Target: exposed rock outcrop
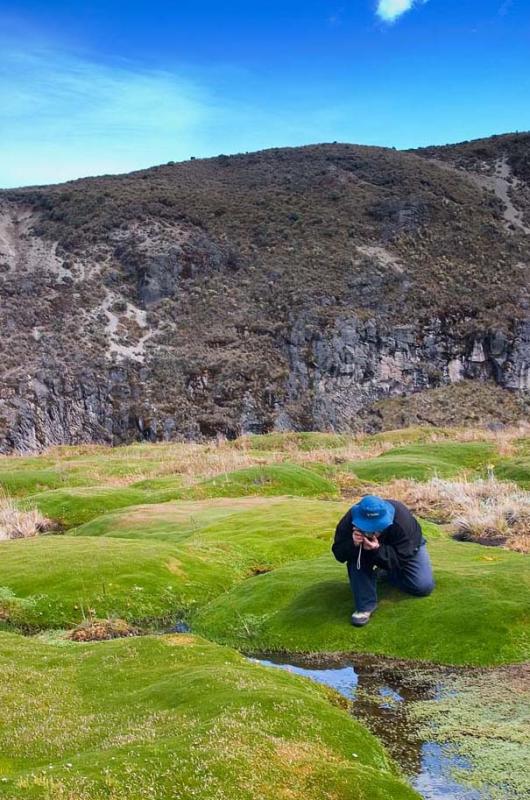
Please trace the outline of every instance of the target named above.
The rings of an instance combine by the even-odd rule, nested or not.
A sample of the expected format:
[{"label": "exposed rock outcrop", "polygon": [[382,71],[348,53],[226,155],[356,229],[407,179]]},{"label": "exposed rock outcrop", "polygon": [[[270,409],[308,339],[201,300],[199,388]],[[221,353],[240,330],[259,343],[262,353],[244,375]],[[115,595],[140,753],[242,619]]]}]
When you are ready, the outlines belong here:
[{"label": "exposed rock outcrop", "polygon": [[54,444],[188,438],[290,429],[354,430],[386,424],[373,408],[382,401],[473,381],[487,382],[524,399],[530,389],[530,136],[508,136],[480,143],[409,153],[343,144],[281,150],[165,166],[138,173],[0,193],[0,319],[2,350],[0,369],[0,452],[37,450]]},{"label": "exposed rock outcrop", "polygon": [[363,410],[386,397],[405,395],[469,379],[488,381],[493,380],[504,388],[526,392],[530,389],[530,322],[517,323],[509,336],[501,331],[464,336],[454,332],[458,327],[457,323],[435,319],[423,324],[388,328],[371,318],[362,322],[353,318],[338,319],[332,330],[321,331],[308,320],[298,320],[292,327],[287,346],[289,357],[288,402],[304,409],[304,413],[317,429],[345,431],[359,428],[359,415]]}]

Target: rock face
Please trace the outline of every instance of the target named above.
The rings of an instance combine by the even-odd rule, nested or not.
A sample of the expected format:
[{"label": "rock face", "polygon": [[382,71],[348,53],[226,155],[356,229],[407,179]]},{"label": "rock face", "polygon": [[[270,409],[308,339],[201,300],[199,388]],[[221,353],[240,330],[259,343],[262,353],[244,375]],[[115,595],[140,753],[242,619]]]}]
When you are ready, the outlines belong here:
[{"label": "rock face", "polygon": [[383,424],[371,410],[384,399],[448,388],[470,381],[504,388],[510,404],[521,401],[512,414],[524,416],[530,384],[529,266],[530,262],[530,136],[506,137],[412,154],[373,148],[333,145],[273,151],[156,168],[129,176],[84,180],[60,186],[0,193],[0,322],[3,342],[0,369],[0,452],[30,451],[56,444],[190,438],[292,429],[357,430]]},{"label": "rock face", "polygon": [[388,329],[380,326],[373,318],[362,322],[353,318],[338,319],[332,331],[315,335],[314,327],[301,320],[293,326],[288,345],[290,372],[288,382],[289,402],[297,404],[307,403],[307,415],[317,429],[344,431],[351,430],[362,411],[383,398],[424,391],[436,386],[454,384],[466,379],[493,381],[506,388],[527,392],[530,388],[529,376],[530,358],[529,340],[530,326],[528,322],[517,324],[510,337],[498,330],[481,336],[459,336],[452,333],[450,325],[437,318],[422,326],[398,326]]}]

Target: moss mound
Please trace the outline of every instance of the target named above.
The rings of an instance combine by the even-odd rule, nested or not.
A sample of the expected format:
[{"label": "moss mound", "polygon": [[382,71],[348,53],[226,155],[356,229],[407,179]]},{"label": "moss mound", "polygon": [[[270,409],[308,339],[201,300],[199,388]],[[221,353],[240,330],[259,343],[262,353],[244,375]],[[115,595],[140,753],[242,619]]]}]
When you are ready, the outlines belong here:
[{"label": "moss mound", "polygon": [[[293,432],[291,433],[271,433],[246,437],[244,441],[248,444],[251,449],[259,451],[282,451],[291,452],[296,449],[305,452],[320,449],[332,450],[344,447],[355,438],[350,435],[318,432]],[[238,440],[236,446],[240,445],[242,440]]]},{"label": "moss mound", "polygon": [[348,463],[344,469],[355,474],[360,480],[383,483],[396,478],[410,478],[422,481],[435,476],[444,477],[451,477],[465,470],[479,470],[485,468],[485,465],[495,458],[495,450],[492,444],[482,442],[439,442],[433,443],[417,444],[394,448],[375,458]]},{"label": "moss mound", "polygon": [[85,614],[108,618],[113,616],[146,627],[185,617],[194,629],[220,642],[250,650],[339,651],[369,652],[444,663],[485,665],[521,661],[528,655],[524,627],[530,576],[524,555],[454,541],[434,525],[426,524],[437,580],[437,591],[427,599],[411,598],[384,587],[378,612],[367,628],[357,632],[349,624],[352,602],[344,568],[333,560],[329,549],[336,523],[346,508],[344,503],[305,498],[243,498],[228,502],[222,499],[142,506],[108,514],[82,526],[72,535],[0,544],[0,583],[10,594],[4,601],[4,623],[29,628],[71,627],[81,622]]},{"label": "moss mound", "polygon": [[524,488],[530,488],[530,458],[516,458],[504,461],[497,466],[495,472],[497,477],[503,480],[513,481]]},{"label": "moss mound", "polygon": [[58,489],[27,496],[22,504],[22,508],[35,506],[46,516],[58,522],[67,528],[81,524],[109,511],[150,501],[143,491],[127,487],[105,487],[92,486],[88,487]]},{"label": "moss mound", "polygon": [[435,526],[426,525],[437,584],[435,592],[428,598],[413,598],[381,584],[379,609],[368,627],[358,630],[348,625],[353,603],[345,569],[326,556],[295,563],[245,581],[201,609],[194,621],[195,629],[218,641],[252,651],[353,652],[376,653],[394,657],[463,665],[490,665],[523,661],[530,655],[527,633],[530,575],[525,557],[513,552],[486,549],[478,545],[455,542],[436,530]]},{"label": "moss mound", "polygon": [[8,469],[0,470],[0,487],[7,493],[13,496],[21,496],[47,490],[60,488],[64,486],[66,481],[65,474],[59,470],[51,468],[24,468],[24,466],[13,469],[10,464]]},{"label": "moss mound", "polygon": [[254,512],[266,505],[270,507],[286,500],[280,497],[268,498],[251,496],[238,498],[211,498],[203,500],[168,502],[146,505],[133,506],[104,514],[74,529],[70,533],[75,536],[109,536],[113,538],[140,539],[156,539],[179,542],[215,523],[219,523],[226,518],[232,518],[245,511]]},{"label": "moss mound", "polygon": [[259,497],[249,504],[248,500],[230,514],[220,514],[219,500],[184,504],[184,510],[177,504],[141,507],[123,512],[121,517],[109,514],[78,529],[75,535],[5,543],[0,543],[0,585],[15,595],[16,603],[11,596],[3,618],[12,624],[28,628],[70,627],[79,623],[87,612],[100,617],[120,617],[130,622],[148,625],[190,614],[195,607],[218,595],[253,573],[256,567],[271,569],[292,561],[321,555],[329,550],[329,534],[342,507],[338,504],[308,499],[263,502]]},{"label": "moss mound", "polygon": [[338,492],[333,483],[321,476],[315,471],[299,466],[291,464],[280,464],[282,465],[259,466],[220,475],[199,484],[191,489],[189,495],[196,497],[236,497],[255,494],[265,496],[282,495],[311,496],[335,496]]},{"label": "moss mound", "polygon": [[63,536],[18,541],[0,544],[0,585],[10,593],[3,606],[0,594],[0,610],[4,607],[4,622],[26,629],[69,628],[80,623],[87,614],[102,618],[119,617],[133,623],[149,624],[152,620],[160,623],[178,617],[191,606],[229,588],[234,580],[234,572],[225,554],[219,552],[215,561],[193,557],[169,544],[155,540],[131,541],[120,539]]},{"label": "moss mound", "polygon": [[284,495],[307,497],[336,497],[337,489],[333,483],[314,470],[291,464],[258,466],[221,474],[213,478],[199,482],[187,488],[182,488],[182,481],[179,475],[148,479],[125,486],[87,486],[56,489],[26,496],[21,503],[23,508],[36,507],[47,517],[56,521],[66,528],[78,526],[106,513],[135,505],[167,502],[176,499],[188,500],[211,498],[233,498],[256,495],[266,497]]},{"label": "moss mound", "polygon": [[325,690],[304,680],[247,662],[235,652],[190,635],[120,640],[94,645],[71,645],[60,648],[0,633],[0,668],[7,679],[0,684],[0,740],[2,747],[0,797],[10,798],[98,800],[104,797],[137,800],[141,797],[165,800],[169,797],[262,800],[319,800],[326,795],[361,800],[412,800],[418,796],[398,778],[377,740],[349,715],[330,703]]}]

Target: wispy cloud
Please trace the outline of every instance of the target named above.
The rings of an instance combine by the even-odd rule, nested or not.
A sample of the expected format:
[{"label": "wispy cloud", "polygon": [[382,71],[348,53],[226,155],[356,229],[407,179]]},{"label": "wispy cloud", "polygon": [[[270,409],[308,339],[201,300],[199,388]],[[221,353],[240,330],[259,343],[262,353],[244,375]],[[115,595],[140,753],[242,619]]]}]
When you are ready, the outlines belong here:
[{"label": "wispy cloud", "polygon": [[0,116],[0,187],[59,182],[85,176],[131,171],[174,160],[259,149],[267,147],[308,143],[308,130],[316,140],[334,140],[341,125],[351,114],[350,105],[316,97],[313,90],[294,102],[292,91],[277,91],[272,99],[264,97],[259,79],[238,67],[216,65],[216,70],[191,71],[186,68],[166,70],[149,69],[129,62],[106,63],[40,42],[23,48],[0,37],[0,94],[2,101]]},{"label": "wispy cloud", "polygon": [[64,180],[82,175],[124,171],[167,160],[189,157],[197,130],[208,124],[215,113],[215,103],[204,88],[192,80],[166,71],[141,69],[128,64],[106,65],[55,50],[37,49],[27,52],[0,42],[0,94],[2,101],[0,128],[0,186]]},{"label": "wispy cloud", "polygon": [[413,6],[427,2],[427,0],[378,0],[377,9],[377,15],[386,22],[393,22],[406,12],[412,9]]}]

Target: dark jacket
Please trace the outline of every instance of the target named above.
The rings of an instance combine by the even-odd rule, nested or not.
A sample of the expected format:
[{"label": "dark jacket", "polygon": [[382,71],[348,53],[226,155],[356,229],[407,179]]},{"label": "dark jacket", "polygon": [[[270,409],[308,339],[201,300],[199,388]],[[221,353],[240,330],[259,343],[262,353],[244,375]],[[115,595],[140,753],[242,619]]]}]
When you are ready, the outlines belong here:
[{"label": "dark jacket", "polygon": [[[399,501],[389,500],[395,509],[394,522],[377,536],[380,547],[375,551],[362,550],[361,559],[361,568],[368,571],[372,570],[374,565],[390,570],[398,569],[408,560],[413,557],[424,541],[421,528],[418,522],[405,505]],[[337,525],[332,551],[335,557],[340,563],[357,560],[359,547],[354,544],[352,536],[352,522],[350,509]]]}]

